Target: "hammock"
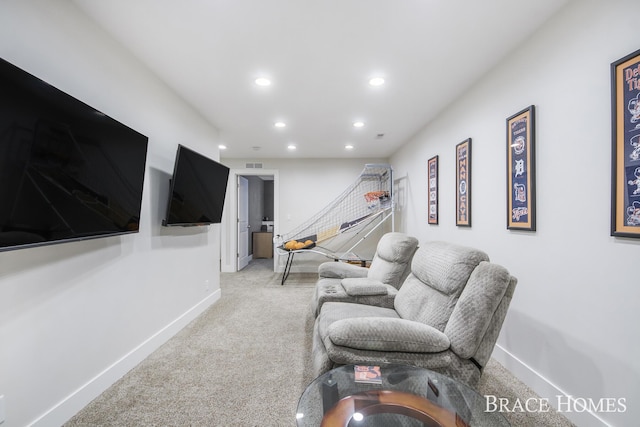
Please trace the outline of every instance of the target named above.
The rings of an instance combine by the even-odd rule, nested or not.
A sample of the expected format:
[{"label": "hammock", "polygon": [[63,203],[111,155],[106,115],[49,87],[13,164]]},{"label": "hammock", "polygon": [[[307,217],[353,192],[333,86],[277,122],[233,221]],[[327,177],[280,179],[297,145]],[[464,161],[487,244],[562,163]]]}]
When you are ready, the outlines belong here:
[{"label": "hammock", "polygon": [[274,237],[278,255],[288,255],[283,283],[296,253],[312,252],[337,260],[358,260],[358,256],[351,252],[370,234],[387,220],[393,216],[393,189],[392,168],[387,164],[367,164],[356,180],[341,194],[324,208],[298,227],[285,234]]}]

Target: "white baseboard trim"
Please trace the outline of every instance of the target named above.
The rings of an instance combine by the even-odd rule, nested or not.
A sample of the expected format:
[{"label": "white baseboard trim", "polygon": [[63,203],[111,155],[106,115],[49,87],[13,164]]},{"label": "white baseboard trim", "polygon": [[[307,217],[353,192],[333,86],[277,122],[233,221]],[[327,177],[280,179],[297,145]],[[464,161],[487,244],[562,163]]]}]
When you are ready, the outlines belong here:
[{"label": "white baseboard trim", "polygon": [[176,334],[209,307],[221,298],[221,290],[217,289],[186,312],[147,339],[68,396],[31,423],[28,426],[41,427],[57,425],[62,425],[103,392]]},{"label": "white baseboard trim", "polygon": [[[516,377],[532,389],[538,396],[548,399],[550,405],[557,409],[558,396],[562,396],[564,402],[568,400],[574,401],[574,398],[510,352],[499,345],[496,345],[493,352],[492,357],[501,364]],[[613,427],[596,413],[589,411],[578,412],[574,411],[562,411],[562,414],[575,424],[582,427]]]}]

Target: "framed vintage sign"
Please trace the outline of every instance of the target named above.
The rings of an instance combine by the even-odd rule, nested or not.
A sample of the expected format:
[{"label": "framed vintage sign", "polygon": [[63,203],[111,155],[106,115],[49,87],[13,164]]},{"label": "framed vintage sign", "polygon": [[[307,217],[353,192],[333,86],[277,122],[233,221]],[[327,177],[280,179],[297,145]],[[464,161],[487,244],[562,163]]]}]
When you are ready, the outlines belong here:
[{"label": "framed vintage sign", "polygon": [[439,211],[438,202],[438,157],[437,155],[428,160],[428,224],[438,224],[438,215]]},{"label": "framed vintage sign", "polygon": [[512,229],[532,231],[536,231],[536,205],[535,182],[535,109],[533,105],[507,118],[507,228]]},{"label": "framed vintage sign", "polygon": [[612,104],[612,199],[611,236],[640,238],[640,50],[639,50],[611,64]]},{"label": "framed vintage sign", "polygon": [[456,226],[471,226],[471,144],[472,140],[470,138],[456,145]]}]

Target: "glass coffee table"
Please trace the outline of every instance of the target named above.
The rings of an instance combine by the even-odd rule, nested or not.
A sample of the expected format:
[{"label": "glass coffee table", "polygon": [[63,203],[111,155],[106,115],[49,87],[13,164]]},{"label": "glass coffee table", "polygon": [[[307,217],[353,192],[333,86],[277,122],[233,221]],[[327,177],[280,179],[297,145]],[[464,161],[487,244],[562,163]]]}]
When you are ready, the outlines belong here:
[{"label": "glass coffee table", "polygon": [[497,427],[510,425],[500,412],[486,412],[486,399],[468,386],[446,376],[423,368],[401,365],[382,365],[375,371],[372,367],[360,365],[345,365],[332,370],[315,379],[306,389],[299,400],[296,417],[298,427],[385,427],[390,426],[423,427],[457,427],[478,426]]}]

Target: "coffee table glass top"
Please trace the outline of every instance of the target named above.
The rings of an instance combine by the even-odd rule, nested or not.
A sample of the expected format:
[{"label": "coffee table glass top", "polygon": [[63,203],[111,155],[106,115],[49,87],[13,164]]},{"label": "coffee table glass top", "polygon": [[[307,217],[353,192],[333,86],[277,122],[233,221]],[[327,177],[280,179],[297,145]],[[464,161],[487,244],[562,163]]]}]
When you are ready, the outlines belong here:
[{"label": "coffee table glass top", "polygon": [[423,368],[401,365],[380,365],[378,371],[367,369],[372,367],[360,365],[345,365],[337,368],[318,377],[306,388],[299,401],[297,411],[297,427],[320,427],[347,426],[351,427],[396,426],[418,427],[427,426],[457,427],[476,426],[498,427],[510,425],[500,412],[486,412],[486,399],[468,386],[446,376]]}]

